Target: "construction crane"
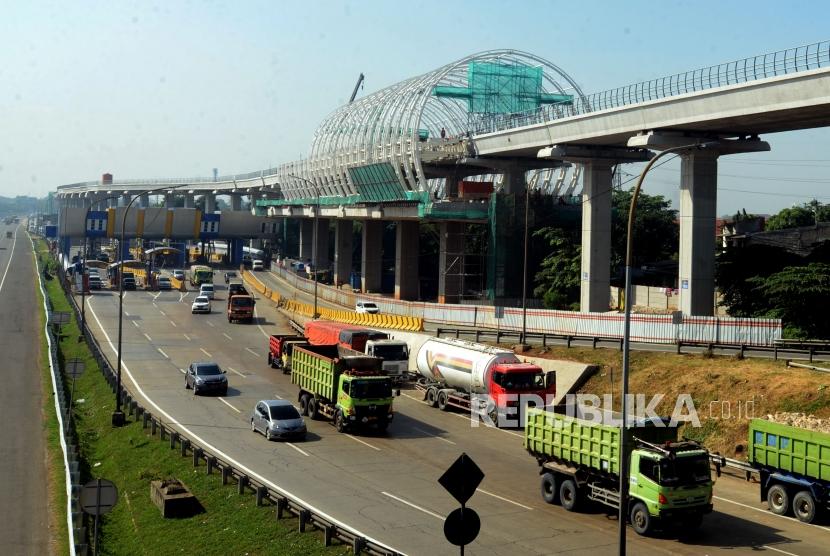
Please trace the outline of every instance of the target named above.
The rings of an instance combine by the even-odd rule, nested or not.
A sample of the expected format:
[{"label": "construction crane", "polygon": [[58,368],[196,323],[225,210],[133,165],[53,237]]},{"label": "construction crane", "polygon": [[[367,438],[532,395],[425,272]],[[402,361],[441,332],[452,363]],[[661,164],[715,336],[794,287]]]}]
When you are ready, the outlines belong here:
[{"label": "construction crane", "polygon": [[364,80],[364,74],[360,73],[359,77],[350,98],[349,103],[352,103],[357,95],[358,89],[360,87]]}]

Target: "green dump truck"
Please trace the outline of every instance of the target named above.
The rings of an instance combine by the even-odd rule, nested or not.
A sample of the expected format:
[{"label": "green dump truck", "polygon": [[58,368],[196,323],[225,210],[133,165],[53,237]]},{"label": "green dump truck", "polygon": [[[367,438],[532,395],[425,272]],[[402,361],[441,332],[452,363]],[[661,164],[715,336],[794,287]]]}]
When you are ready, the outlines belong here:
[{"label": "green dump truck", "polygon": [[298,399],[302,414],[317,419],[323,416],[331,419],[339,432],[363,426],[373,426],[382,431],[386,429],[393,418],[393,396],[391,379],[382,369],[383,360],[335,345],[308,345],[296,344],[293,349],[291,360],[291,380],[300,388]]},{"label": "green dump truck", "polygon": [[759,471],[761,500],[767,502],[771,511],[779,515],[784,515],[791,511],[801,522],[812,523],[822,511],[830,509],[830,434],[818,432],[761,419],[754,419],[750,422],[748,438],[748,462]]},{"label": "green dump truck", "polygon": [[[712,511],[712,485],[708,451],[695,441],[677,441],[677,428],[649,425],[630,428],[632,442],[629,448],[630,487],[627,513],[633,528],[638,534],[647,535],[658,524],[666,525],[679,524],[687,528],[697,528],[702,521],[703,515]],[[619,510],[620,431],[618,427],[579,419],[538,409],[529,409],[525,431],[525,447],[537,460],[540,466],[542,496],[546,503],[561,504],[567,511],[577,511],[586,500],[592,500]]]}]

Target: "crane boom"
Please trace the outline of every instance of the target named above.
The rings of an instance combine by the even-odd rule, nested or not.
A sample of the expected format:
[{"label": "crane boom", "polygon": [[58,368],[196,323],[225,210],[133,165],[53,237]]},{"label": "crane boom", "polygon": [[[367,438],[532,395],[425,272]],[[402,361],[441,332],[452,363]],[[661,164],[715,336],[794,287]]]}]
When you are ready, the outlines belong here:
[{"label": "crane boom", "polygon": [[364,80],[364,74],[360,73],[359,77],[351,95],[349,102],[350,103],[352,103],[357,95],[358,89],[360,87]]}]

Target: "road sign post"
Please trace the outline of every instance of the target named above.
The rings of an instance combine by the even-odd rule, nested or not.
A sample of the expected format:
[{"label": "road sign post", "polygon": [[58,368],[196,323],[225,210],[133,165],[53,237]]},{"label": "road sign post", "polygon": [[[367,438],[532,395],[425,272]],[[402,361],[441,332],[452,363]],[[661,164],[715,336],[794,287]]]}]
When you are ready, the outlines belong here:
[{"label": "road sign post", "polygon": [[88,482],[82,487],[79,498],[79,502],[81,507],[84,512],[95,517],[94,523],[93,546],[93,556],[98,553],[98,532],[99,516],[110,512],[117,502],[118,496],[118,492],[116,486],[110,481],[98,478]]},{"label": "road sign post", "polygon": [[69,359],[65,364],[65,373],[72,378],[72,383],[70,397],[69,411],[70,419],[74,400],[74,391],[76,378],[82,375],[85,369],[85,362],[77,358]]},{"label": "road sign post", "polygon": [[455,510],[448,515],[444,523],[444,534],[448,541],[460,548],[460,555],[464,556],[464,547],[476,538],[480,530],[481,521],[478,515],[472,508],[466,508],[466,503],[473,495],[484,477],[484,473],[480,469],[466,453],[462,453],[459,457],[437,481],[461,504],[460,508]]}]

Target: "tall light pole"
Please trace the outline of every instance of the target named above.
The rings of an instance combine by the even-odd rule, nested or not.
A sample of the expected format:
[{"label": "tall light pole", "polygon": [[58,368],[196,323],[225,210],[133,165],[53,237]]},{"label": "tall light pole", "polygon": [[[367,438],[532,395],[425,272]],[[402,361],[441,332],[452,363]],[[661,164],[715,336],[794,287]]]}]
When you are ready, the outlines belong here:
[{"label": "tall light pole", "polygon": [[707,143],[697,143],[665,149],[648,162],[641,173],[636,184],[632,195],[628,218],[626,244],[625,273],[625,305],[623,342],[622,383],[622,419],[620,435],[621,445],[620,455],[619,504],[618,522],[619,532],[619,539],[618,554],[622,556],[626,555],[626,529],[628,518],[628,486],[629,482],[628,455],[628,406],[627,401],[629,377],[630,335],[631,306],[631,270],[633,246],[633,229],[636,207],[642,184],[646,175],[658,160],[668,154],[696,149],[704,149],[717,144],[717,141]]},{"label": "tall light pole", "polygon": [[115,402],[116,400],[116,408],[112,415],[112,426],[122,426],[125,422],[125,417],[121,407],[121,378],[122,356],[123,318],[123,273],[124,255],[123,250],[125,242],[125,230],[126,220],[129,209],[135,201],[143,195],[147,195],[162,191],[169,191],[181,187],[185,187],[189,184],[181,184],[177,185],[161,187],[140,192],[134,195],[124,209],[122,217],[120,237],[118,248],[119,252],[118,281],[119,302],[118,321],[117,360]]},{"label": "tall light pole", "polygon": [[528,252],[529,202],[529,188],[527,184],[525,186],[525,207],[524,230],[524,245],[523,268],[522,308],[522,333],[519,341],[524,345],[526,342],[526,319],[527,313],[526,296],[527,284]]},{"label": "tall light pole", "polygon": [[313,220],[312,247],[312,265],[314,278],[314,296],[313,317],[315,320],[318,316],[318,279],[317,256],[317,246],[318,222],[320,207],[320,199],[319,190],[317,184],[312,181],[294,174],[288,176],[299,179],[313,187],[315,194],[316,202]]}]

